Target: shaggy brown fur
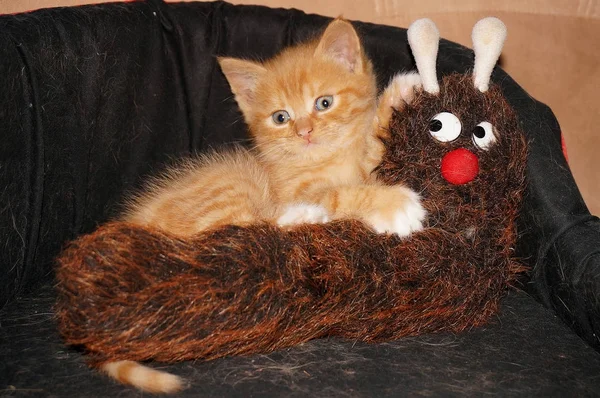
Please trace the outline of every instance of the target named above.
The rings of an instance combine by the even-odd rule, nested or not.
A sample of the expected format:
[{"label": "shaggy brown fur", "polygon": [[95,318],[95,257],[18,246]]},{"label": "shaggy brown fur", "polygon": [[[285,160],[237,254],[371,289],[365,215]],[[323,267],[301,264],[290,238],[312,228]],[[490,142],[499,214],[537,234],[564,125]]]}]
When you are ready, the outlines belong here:
[{"label": "shaggy brown fur", "polygon": [[[526,143],[515,116],[496,86],[484,94],[475,89],[470,76],[454,75],[442,79],[439,96],[420,92],[412,104],[394,116],[383,162],[376,172],[388,184],[404,183],[422,194],[429,215],[427,228],[408,239],[376,234],[359,222],[345,221],[300,226],[288,231],[267,225],[222,228],[184,241],[154,230],[123,223],[111,223],[71,243],[59,259],[57,312],[60,329],[67,343],[84,347],[93,366],[120,359],[138,361],[152,359],[166,362],[268,351],[301,343],[318,337],[334,335],[365,341],[383,341],[409,335],[441,331],[459,331],[484,323],[495,313],[504,291],[522,268],[512,257],[516,237],[515,222],[524,187]],[[462,146],[478,155],[480,174],[467,185],[451,185],[440,176],[440,160],[446,153]],[[463,124],[462,136],[450,143],[437,143],[429,133],[430,119],[441,111],[453,112]],[[497,143],[486,152],[472,144],[471,133],[480,121],[490,121],[497,130]]]}]

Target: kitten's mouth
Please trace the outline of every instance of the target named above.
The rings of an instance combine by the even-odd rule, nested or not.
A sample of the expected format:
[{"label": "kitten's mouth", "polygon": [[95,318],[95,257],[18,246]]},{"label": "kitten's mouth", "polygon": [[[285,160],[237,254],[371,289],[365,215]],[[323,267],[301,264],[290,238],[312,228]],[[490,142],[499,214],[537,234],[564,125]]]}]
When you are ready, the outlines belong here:
[{"label": "kitten's mouth", "polygon": [[303,143],[305,147],[307,147],[314,146],[316,143],[315,139],[310,137],[305,137]]}]

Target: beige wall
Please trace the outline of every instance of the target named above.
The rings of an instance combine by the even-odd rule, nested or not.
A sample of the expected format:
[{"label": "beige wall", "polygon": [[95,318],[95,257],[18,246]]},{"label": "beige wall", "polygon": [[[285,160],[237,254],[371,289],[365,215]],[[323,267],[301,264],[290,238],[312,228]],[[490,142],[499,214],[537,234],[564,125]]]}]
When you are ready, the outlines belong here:
[{"label": "beige wall", "polygon": [[[307,12],[331,16],[343,15],[350,19],[406,27],[414,20],[425,16],[433,19],[439,27],[443,37],[470,46],[470,32],[473,25],[480,17],[491,15],[498,16],[507,24],[509,34],[502,58],[503,66],[531,95],[552,107],[561,124],[569,151],[570,164],[581,191],[592,213],[600,215],[600,131],[596,120],[600,115],[600,0],[505,0],[501,2],[478,0],[449,1],[445,0],[330,0],[326,1],[306,0],[242,0],[232,2],[240,4],[261,4],[273,7],[296,8]],[[100,2],[92,0],[0,0],[0,13],[11,13],[51,6]]]}]

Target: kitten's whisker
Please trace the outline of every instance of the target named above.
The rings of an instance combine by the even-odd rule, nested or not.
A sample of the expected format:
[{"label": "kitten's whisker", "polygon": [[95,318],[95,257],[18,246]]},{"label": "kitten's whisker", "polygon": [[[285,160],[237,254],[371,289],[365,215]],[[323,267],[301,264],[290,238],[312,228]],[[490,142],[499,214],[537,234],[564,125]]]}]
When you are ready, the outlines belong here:
[{"label": "kitten's whisker", "polygon": [[234,95],[230,95],[223,99],[220,103],[223,104],[231,100],[232,99],[236,100]]},{"label": "kitten's whisker", "polygon": [[238,119],[234,119],[234,121],[230,123],[227,127],[231,127],[235,125],[240,122],[240,121],[239,117]]}]

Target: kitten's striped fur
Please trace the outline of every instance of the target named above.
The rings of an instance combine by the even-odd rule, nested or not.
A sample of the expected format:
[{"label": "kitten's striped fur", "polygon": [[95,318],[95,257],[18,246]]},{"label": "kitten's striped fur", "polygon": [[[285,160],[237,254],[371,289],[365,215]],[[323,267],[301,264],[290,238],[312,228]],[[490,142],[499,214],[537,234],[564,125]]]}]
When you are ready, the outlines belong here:
[{"label": "kitten's striped fur", "polygon": [[131,203],[125,217],[127,221],[142,225],[152,225],[181,236],[187,236],[209,228],[227,224],[241,225],[258,220],[274,219],[274,211],[271,185],[263,166],[251,152],[242,148],[233,150],[211,153],[192,160],[187,160],[170,169],[163,175],[151,180],[147,185],[145,192]]},{"label": "kitten's striped fur", "polygon": [[[243,224],[262,221],[275,222],[285,225],[307,222],[321,222],[338,218],[359,218],[378,231],[396,233],[405,236],[420,228],[425,215],[417,194],[404,187],[380,185],[370,174],[379,162],[383,147],[377,134],[384,131],[391,116],[391,107],[400,107],[420,82],[416,74],[402,75],[393,80],[381,97],[378,105],[375,79],[370,62],[365,55],[357,35],[351,24],[336,18],[318,40],[288,48],[271,60],[261,63],[230,58],[220,58],[219,62],[245,118],[256,147],[250,150],[240,148],[204,156],[175,168],[150,183],[145,191],[131,201],[123,219],[137,224],[154,226],[180,236],[188,236],[204,230],[226,224]],[[179,377],[151,369],[130,360],[105,363],[103,370],[115,379],[150,392],[175,392],[184,385]],[[278,125],[272,116],[276,111],[286,111],[290,118],[284,123]],[[318,109],[316,101],[325,95],[330,105],[325,109]]]}]

